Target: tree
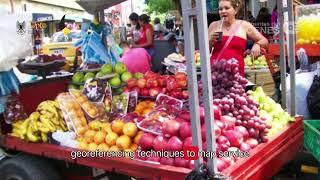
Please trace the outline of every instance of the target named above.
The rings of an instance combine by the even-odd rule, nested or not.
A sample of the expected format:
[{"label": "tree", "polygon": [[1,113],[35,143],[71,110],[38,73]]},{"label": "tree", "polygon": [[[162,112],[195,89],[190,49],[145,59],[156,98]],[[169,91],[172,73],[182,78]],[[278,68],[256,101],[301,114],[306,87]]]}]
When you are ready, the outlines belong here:
[{"label": "tree", "polygon": [[148,7],[147,12],[149,13],[156,12],[161,13],[165,13],[169,11],[170,10],[176,10],[176,4],[172,1],[174,0],[148,0]]}]

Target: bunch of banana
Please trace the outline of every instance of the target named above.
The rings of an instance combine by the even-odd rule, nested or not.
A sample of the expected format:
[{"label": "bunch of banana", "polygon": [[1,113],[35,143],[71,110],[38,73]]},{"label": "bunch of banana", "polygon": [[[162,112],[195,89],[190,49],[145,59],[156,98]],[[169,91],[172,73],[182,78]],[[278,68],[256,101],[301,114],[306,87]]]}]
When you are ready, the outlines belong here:
[{"label": "bunch of banana", "polygon": [[63,131],[67,131],[66,125],[61,112],[58,105],[55,101],[45,101],[40,103],[35,112],[31,113],[27,119],[18,121],[12,124],[13,128],[11,135],[15,136],[19,138],[33,142],[38,142],[42,140],[43,142],[47,142],[47,134],[59,130]]}]

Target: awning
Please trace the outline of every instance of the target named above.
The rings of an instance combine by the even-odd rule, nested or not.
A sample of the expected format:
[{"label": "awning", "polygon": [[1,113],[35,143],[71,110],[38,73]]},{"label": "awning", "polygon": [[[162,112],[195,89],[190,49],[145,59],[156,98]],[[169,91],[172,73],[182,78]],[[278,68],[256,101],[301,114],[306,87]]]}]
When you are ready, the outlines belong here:
[{"label": "awning", "polygon": [[91,14],[93,14],[105,9],[109,8],[110,7],[121,3],[127,0],[77,0],[76,2],[86,11]]},{"label": "awning", "polygon": [[32,20],[35,21],[52,21],[54,19],[52,14],[38,13],[32,13]]}]

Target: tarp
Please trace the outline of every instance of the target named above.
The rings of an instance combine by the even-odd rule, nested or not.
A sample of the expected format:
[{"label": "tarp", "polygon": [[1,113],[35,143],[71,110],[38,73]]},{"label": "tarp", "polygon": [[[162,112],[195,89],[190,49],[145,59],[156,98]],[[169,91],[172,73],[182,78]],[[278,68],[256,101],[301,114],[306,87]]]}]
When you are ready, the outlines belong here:
[{"label": "tarp", "polygon": [[118,4],[127,0],[77,0],[76,2],[86,11],[91,14],[93,14],[102,10],[106,9],[110,7]]}]

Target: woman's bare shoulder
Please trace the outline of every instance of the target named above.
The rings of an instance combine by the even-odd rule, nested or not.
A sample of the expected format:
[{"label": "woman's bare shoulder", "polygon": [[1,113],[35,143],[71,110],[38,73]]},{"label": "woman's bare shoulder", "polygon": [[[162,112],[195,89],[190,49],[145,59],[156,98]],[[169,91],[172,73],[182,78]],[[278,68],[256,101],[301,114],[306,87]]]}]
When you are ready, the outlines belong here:
[{"label": "woman's bare shoulder", "polygon": [[212,29],[210,30],[218,28],[219,23],[220,25],[220,19],[219,21],[215,21],[211,22],[211,24],[209,26],[209,30]]}]

